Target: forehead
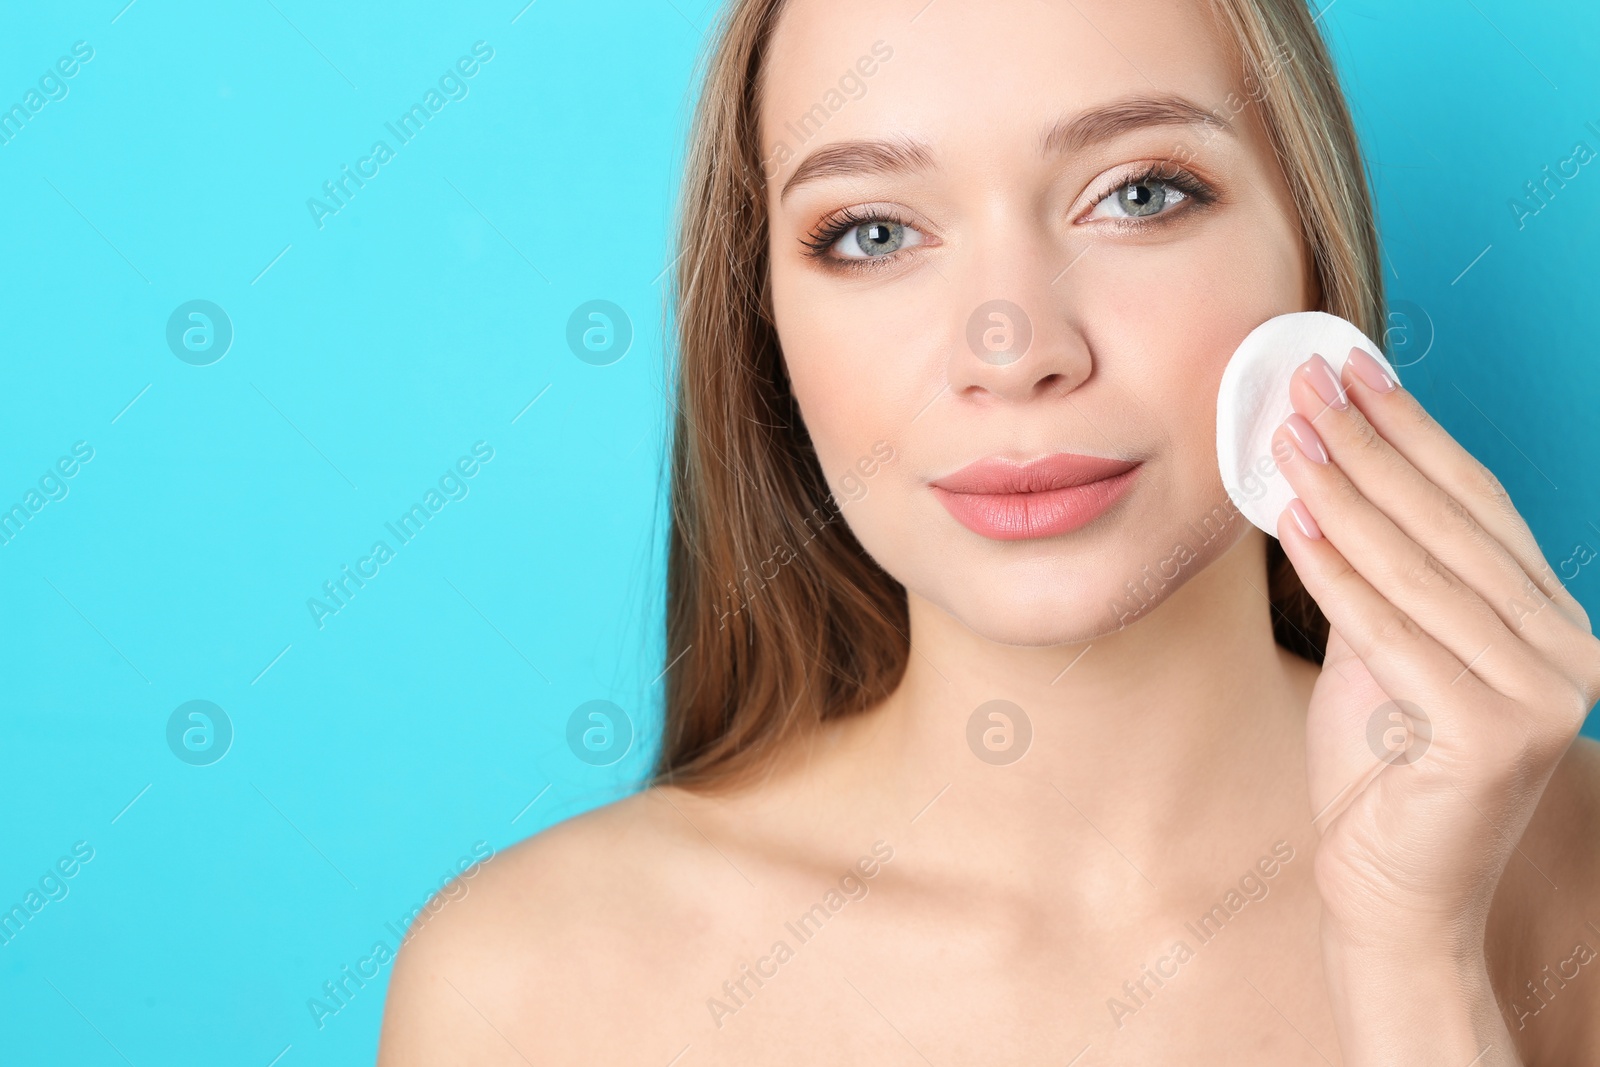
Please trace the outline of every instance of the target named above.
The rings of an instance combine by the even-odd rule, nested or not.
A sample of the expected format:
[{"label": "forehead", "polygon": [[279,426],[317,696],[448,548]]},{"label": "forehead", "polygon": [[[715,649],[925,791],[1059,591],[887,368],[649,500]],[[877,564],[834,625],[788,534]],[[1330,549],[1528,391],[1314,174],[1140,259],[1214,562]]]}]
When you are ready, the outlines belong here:
[{"label": "forehead", "polygon": [[1180,94],[1209,109],[1221,105],[1243,82],[1234,52],[1220,32],[1207,0],[1150,0],[1136,5],[1104,0],[788,0],[773,37],[763,73],[760,119],[763,147],[804,137],[813,143],[906,132],[936,145],[947,140],[984,141],[1013,147],[1019,138],[1035,142],[1042,130],[1065,115],[1109,100],[1143,94]]}]

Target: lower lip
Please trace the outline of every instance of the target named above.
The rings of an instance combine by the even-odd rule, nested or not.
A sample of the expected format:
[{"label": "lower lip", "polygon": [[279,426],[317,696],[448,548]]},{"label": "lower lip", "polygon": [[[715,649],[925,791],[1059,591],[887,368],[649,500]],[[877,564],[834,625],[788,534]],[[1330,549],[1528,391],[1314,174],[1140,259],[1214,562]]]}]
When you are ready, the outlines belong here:
[{"label": "lower lip", "polygon": [[1086,526],[1110,508],[1130,487],[1138,470],[1137,466],[1112,477],[1081,485],[1034,493],[988,494],[955,493],[936,486],[932,487],[935,494],[954,518],[971,531],[995,540],[1025,540],[1061,535]]}]

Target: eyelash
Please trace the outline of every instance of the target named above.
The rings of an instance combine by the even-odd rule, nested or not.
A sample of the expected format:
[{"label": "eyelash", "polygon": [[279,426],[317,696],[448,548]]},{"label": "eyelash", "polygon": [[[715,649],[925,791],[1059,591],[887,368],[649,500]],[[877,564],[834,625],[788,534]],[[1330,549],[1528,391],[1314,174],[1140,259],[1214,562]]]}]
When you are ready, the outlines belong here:
[{"label": "eyelash", "polygon": [[[1193,200],[1199,207],[1215,203],[1219,198],[1217,192],[1194,174],[1165,162],[1148,164],[1138,171],[1116,180],[1095,197],[1086,214],[1096,208],[1120,189],[1157,180],[1177,190]],[[1130,223],[1137,226],[1146,226],[1163,217],[1159,214],[1146,221],[1136,221],[1132,219],[1119,219],[1115,221],[1125,224]]]},{"label": "eyelash", "polygon": [[[862,213],[856,208],[847,208],[824,218],[801,242],[808,250],[806,254],[818,258],[826,257],[838,240],[852,229],[870,222],[888,222],[910,228],[913,224],[891,211],[871,211]],[[840,260],[841,263],[852,268],[868,264],[869,260]],[[892,254],[877,259],[885,260],[893,258]]]},{"label": "eyelash", "polygon": [[[1158,179],[1192,199],[1198,207],[1211,204],[1218,200],[1217,192],[1192,173],[1165,163],[1151,163],[1141,170],[1120,178],[1097,195],[1087,211],[1091,211],[1120,189]],[[839,240],[852,229],[870,222],[888,222],[912,228],[911,222],[892,211],[862,211],[857,208],[847,208],[825,217],[802,240],[808,257],[824,259]],[[882,257],[841,259],[833,261],[839,268],[856,270],[873,269],[900,256],[897,252]],[[1162,218],[1158,215],[1147,220],[1119,219],[1113,221],[1124,226],[1146,227]]]}]

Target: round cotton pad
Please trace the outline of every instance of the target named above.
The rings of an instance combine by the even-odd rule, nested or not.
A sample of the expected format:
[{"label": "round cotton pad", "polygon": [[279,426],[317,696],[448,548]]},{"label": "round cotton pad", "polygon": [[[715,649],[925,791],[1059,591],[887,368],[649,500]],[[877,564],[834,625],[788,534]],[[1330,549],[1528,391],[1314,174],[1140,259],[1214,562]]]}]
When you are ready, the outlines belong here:
[{"label": "round cotton pad", "polygon": [[1302,312],[1273,317],[1252,331],[1233,354],[1222,375],[1217,404],[1217,456],[1223,483],[1233,504],[1255,525],[1276,538],[1277,520],[1295,493],[1272,456],[1272,435],[1293,411],[1288,388],[1293,371],[1314,354],[1321,354],[1339,376],[1352,348],[1359,347],[1372,355],[1398,381],[1382,350],[1353,324],[1337,316],[1319,312]]}]

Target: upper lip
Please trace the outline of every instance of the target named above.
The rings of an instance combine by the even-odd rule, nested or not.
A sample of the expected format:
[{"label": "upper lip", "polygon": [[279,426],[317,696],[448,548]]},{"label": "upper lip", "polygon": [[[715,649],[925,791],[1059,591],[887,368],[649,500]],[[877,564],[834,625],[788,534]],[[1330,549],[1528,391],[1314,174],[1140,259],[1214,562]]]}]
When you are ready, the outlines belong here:
[{"label": "upper lip", "polygon": [[1082,485],[1117,476],[1137,466],[1137,461],[1114,459],[1066,453],[1057,453],[1020,464],[997,457],[986,457],[933,481],[932,485],[954,493],[992,495],[1042,492]]}]

